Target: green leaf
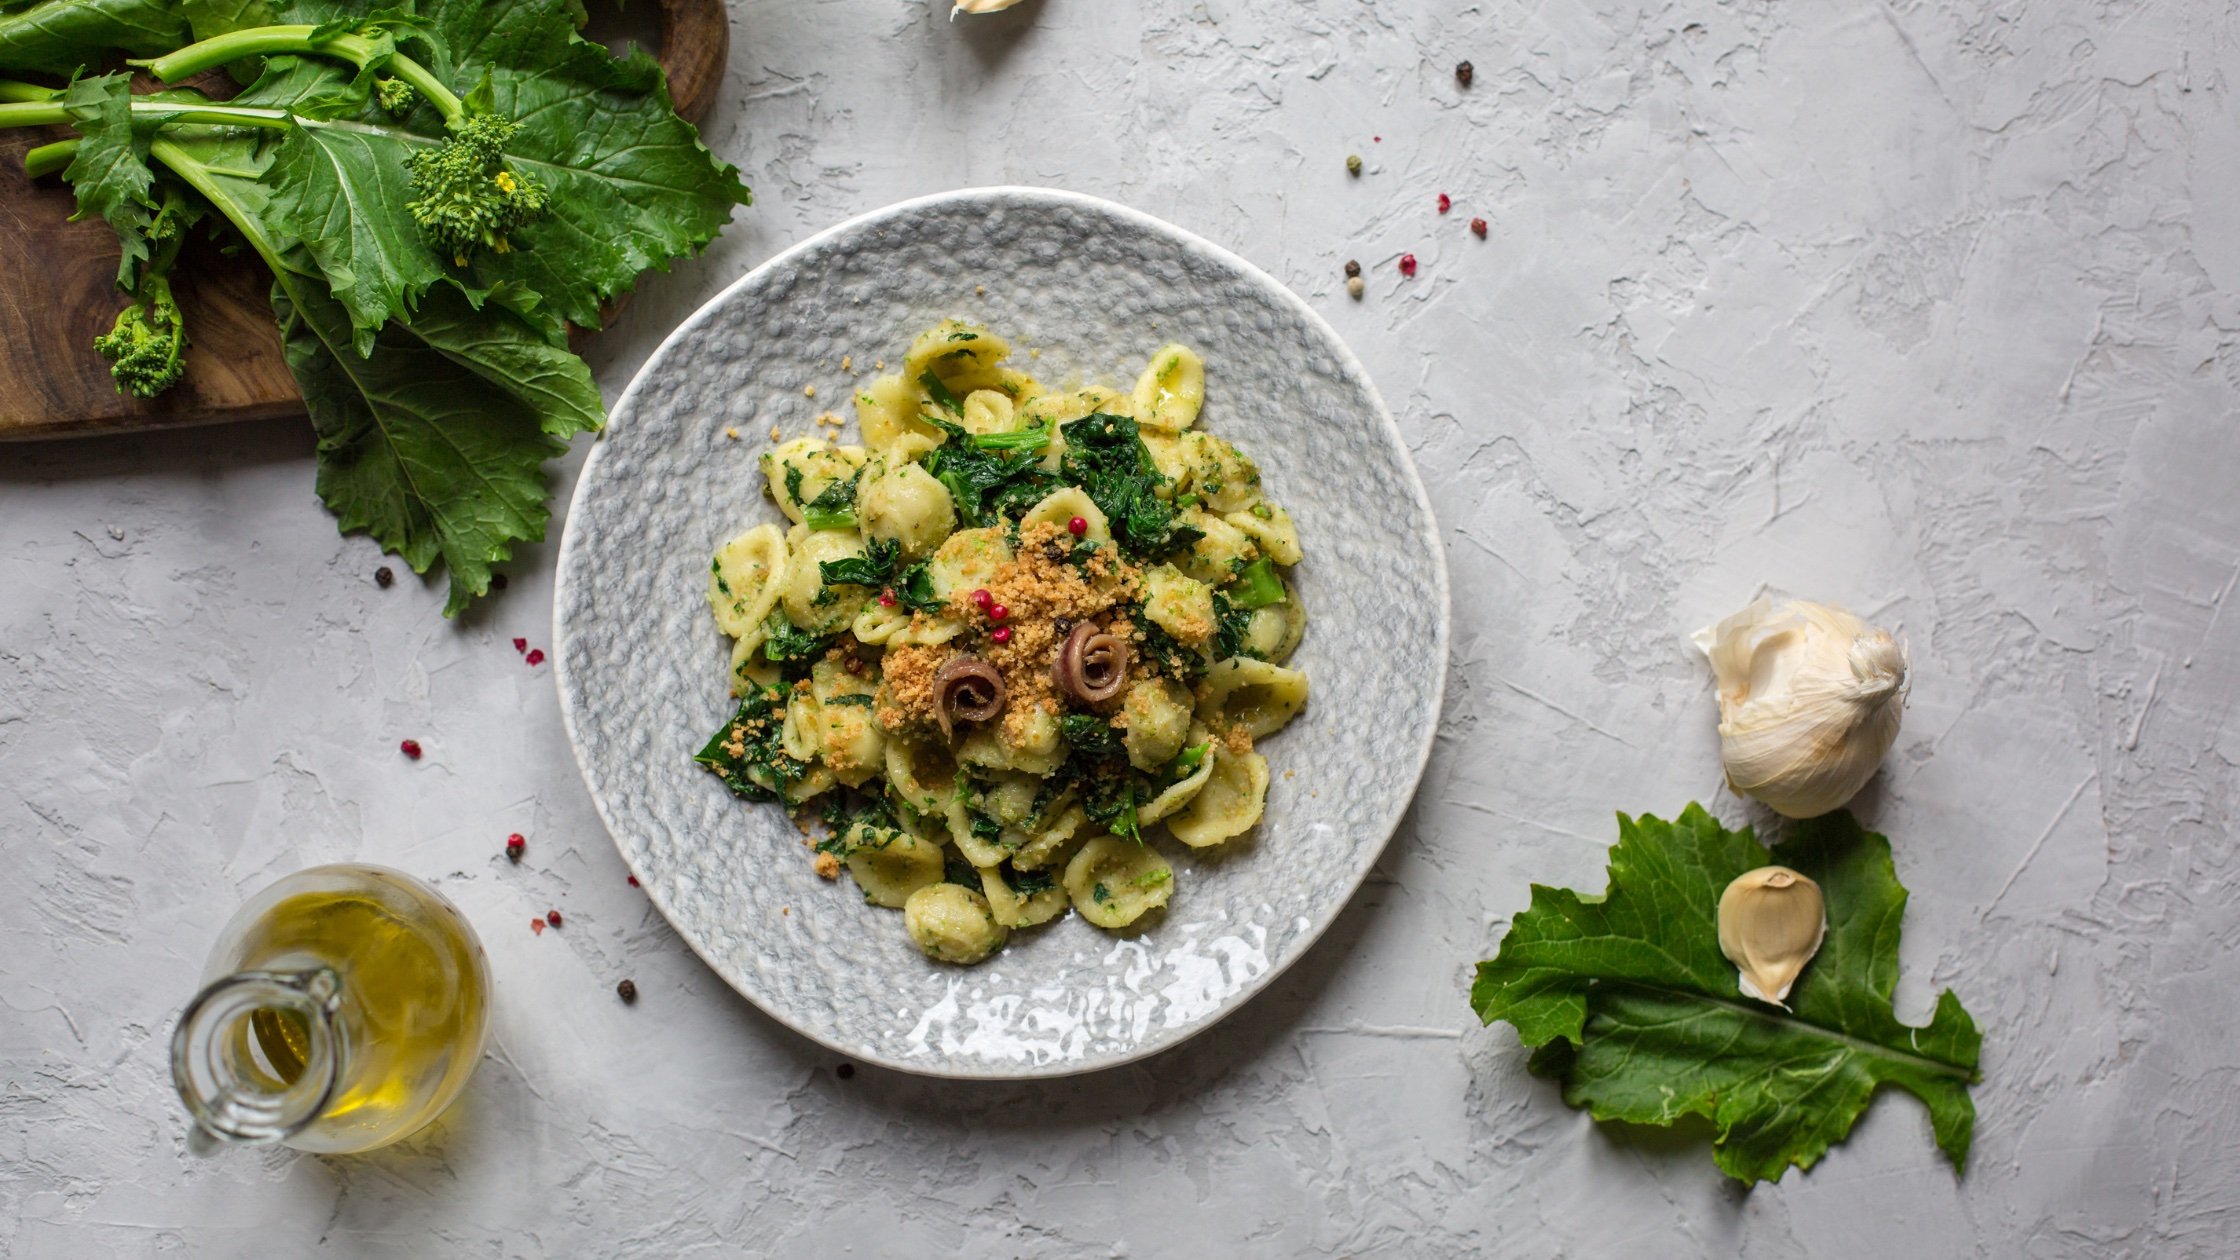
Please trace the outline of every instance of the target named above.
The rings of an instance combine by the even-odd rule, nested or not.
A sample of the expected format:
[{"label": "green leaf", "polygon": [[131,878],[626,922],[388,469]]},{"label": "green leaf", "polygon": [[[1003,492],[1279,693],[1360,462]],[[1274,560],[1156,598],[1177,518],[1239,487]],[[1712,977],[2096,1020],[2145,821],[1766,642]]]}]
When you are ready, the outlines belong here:
[{"label": "green leaf", "polygon": [[188,41],[182,12],[174,0],[41,0],[28,6],[0,5],[0,71],[45,73],[68,76],[79,69],[98,65],[114,53],[145,57],[169,51]]},{"label": "green leaf", "polygon": [[1286,601],[1288,593],[1272,562],[1264,556],[1240,569],[1229,592],[1231,601],[1239,609],[1250,610]]},{"label": "green leaf", "polygon": [[807,774],[811,764],[791,757],[783,749],[784,694],[779,688],[751,687],[732,718],[721,726],[693,759],[717,775],[735,795],[752,800],[773,800]]},{"label": "green leaf", "polygon": [[819,564],[820,582],[826,586],[849,584],[882,589],[893,581],[902,556],[900,544],[892,540],[871,539],[863,554],[832,561],[824,561]]},{"label": "green leaf", "polygon": [[1108,518],[1116,541],[1131,555],[1152,556],[1196,542],[1203,535],[1198,529],[1175,523],[1175,509],[1156,494],[1166,481],[1143,444],[1135,420],[1105,413],[1094,413],[1063,426],[1067,446],[1060,464],[1064,478],[1085,491]]},{"label": "green leaf", "polygon": [[494,304],[477,311],[449,286],[433,290],[412,323],[394,322],[380,330],[367,357],[357,356],[350,316],[325,291],[314,264],[298,250],[286,256],[272,295],[289,364],[304,396],[318,439],[317,489],[346,532],[363,531],[421,573],[441,558],[451,581],[445,615],[454,615],[488,589],[493,566],[510,558],[515,542],[542,540],[548,515],[542,464],[566,450],[565,434],[597,426],[602,413],[587,368]]},{"label": "green leaf", "polygon": [[118,278],[119,287],[133,288],[139,265],[149,257],[147,235],[153,216],[152,173],[148,164],[150,127],[135,122],[130,111],[130,76],[120,73],[80,79],[70,85],[61,100],[82,140],[64,176],[76,195],[79,217],[101,216],[117,234],[121,248]]},{"label": "green leaf", "polygon": [[[1479,964],[1471,1004],[1484,1021],[1507,1020],[1535,1052],[1532,1069],[1562,1079],[1565,1100],[1601,1119],[1665,1126],[1692,1114],[1712,1121],[1716,1164],[1740,1181],[1776,1180],[1790,1164],[1807,1170],[1849,1131],[1881,1085],[1903,1087],[1926,1103],[1937,1143],[1958,1168],[1964,1164],[1975,1116],[1968,1086],[1979,1078],[1980,1033],[1952,992],[1941,993],[1928,1026],[1900,1023],[1892,1007],[1905,890],[1897,882],[1886,838],[1862,830],[1847,811],[1792,826],[1791,837],[1768,854],[1749,829],[1728,832],[1698,804],[1673,821],[1619,818],[1620,840],[1610,851],[1608,892],[1599,898],[1535,884],[1530,908],[1513,921],[1495,959]],[[1716,902],[1732,879],[1771,862],[1789,866],[1820,883],[1830,924],[1822,948],[1792,989],[1790,1011],[1744,997],[1717,940]]]}]

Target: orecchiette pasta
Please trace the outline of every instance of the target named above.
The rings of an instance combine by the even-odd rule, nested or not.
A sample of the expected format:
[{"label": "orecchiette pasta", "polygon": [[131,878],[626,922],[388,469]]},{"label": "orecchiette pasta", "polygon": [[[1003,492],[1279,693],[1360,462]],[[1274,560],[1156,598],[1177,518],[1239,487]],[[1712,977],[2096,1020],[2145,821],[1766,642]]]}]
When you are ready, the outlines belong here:
[{"label": "orecchiette pasta", "polygon": [[1204,399],[1205,375],[1203,360],[1193,350],[1178,344],[1169,344],[1154,352],[1148,365],[1136,383],[1133,394],[1133,417],[1143,424],[1173,431],[1185,430],[1195,423]]},{"label": "orecchiette pasta", "polygon": [[1216,744],[1209,752],[1210,773],[1202,787],[1179,813],[1165,819],[1168,829],[1178,840],[1193,848],[1206,848],[1242,834],[1260,822],[1270,775],[1265,758],[1255,753],[1234,756]]},{"label": "orecchiette pasta", "polygon": [[1150,911],[1166,906],[1172,895],[1173,869],[1156,851],[1134,842],[1106,836],[1090,840],[1067,864],[1063,883],[1076,911],[1094,925],[1108,929],[1126,927]]},{"label": "orecchiette pasta", "polygon": [[1197,711],[1201,720],[1217,729],[1240,725],[1257,741],[1288,723],[1307,704],[1309,688],[1306,675],[1298,670],[1251,658],[1235,657],[1216,663],[1201,686]]},{"label": "orecchiette pasta", "polygon": [[1147,927],[1174,894],[1176,872],[1156,845],[1216,846],[1259,825],[1269,784],[1268,762],[1251,747],[1296,717],[1308,700],[1307,675],[1287,662],[1300,644],[1306,617],[1288,570],[1303,558],[1293,518],[1266,494],[1255,462],[1207,430],[1205,363],[1185,345],[1161,345],[1126,392],[1091,385],[1050,392],[1008,364],[1010,345],[984,328],[950,319],[914,339],[896,370],[863,383],[854,398],[863,447],[807,436],[777,443],[758,465],[768,494],[791,527],[762,523],[724,543],[713,558],[706,594],[717,625],[733,642],[726,677],[737,711],[695,757],[739,795],[820,812],[833,832],[814,847],[818,875],[851,878],[871,905],[900,910],[905,931],[929,959],[966,966],[991,956],[1011,937],[1074,912],[1096,928]]},{"label": "orecchiette pasta", "polygon": [[970,964],[986,958],[1005,943],[1009,930],[996,921],[986,898],[980,893],[952,883],[935,883],[911,892],[904,905],[905,927],[911,937],[928,956],[949,963]]}]

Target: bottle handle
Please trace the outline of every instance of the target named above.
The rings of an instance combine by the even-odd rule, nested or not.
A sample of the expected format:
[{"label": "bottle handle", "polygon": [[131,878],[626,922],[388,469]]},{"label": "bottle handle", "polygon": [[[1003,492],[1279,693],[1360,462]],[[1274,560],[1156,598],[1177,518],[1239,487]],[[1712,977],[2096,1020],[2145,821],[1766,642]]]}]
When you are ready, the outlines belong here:
[{"label": "bottle handle", "polygon": [[[201,991],[185,1009],[171,1039],[171,1061],[175,1086],[195,1123],[187,1145],[193,1154],[207,1155],[227,1144],[263,1144],[281,1141],[304,1129],[326,1109],[342,1075],[335,1021],[342,988],[339,976],[329,967],[317,967],[298,972],[246,971],[219,979]],[[265,1058],[249,1022],[260,1010],[300,1016],[309,1035],[301,1071],[290,1081]]]}]

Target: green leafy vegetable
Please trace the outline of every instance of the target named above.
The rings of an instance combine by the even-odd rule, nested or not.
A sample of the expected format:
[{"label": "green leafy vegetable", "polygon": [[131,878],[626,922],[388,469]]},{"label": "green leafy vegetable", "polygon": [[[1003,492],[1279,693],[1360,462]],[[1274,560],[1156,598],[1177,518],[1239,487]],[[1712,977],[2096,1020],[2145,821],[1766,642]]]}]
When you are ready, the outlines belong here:
[{"label": "green leafy vegetable", "polygon": [[824,561],[819,564],[820,579],[825,586],[845,584],[882,588],[892,581],[902,554],[900,543],[891,540],[874,539],[869,541],[863,554],[832,561]]},{"label": "green leafy vegetable", "polygon": [[111,50],[146,56],[178,46],[187,36],[181,4],[174,0],[48,0],[27,5],[0,4],[0,71],[64,75],[98,62]]},{"label": "green leafy vegetable", "polygon": [[1237,574],[1227,594],[1237,608],[1249,610],[1283,602],[1288,598],[1288,593],[1272,562],[1264,556],[1244,566]]},{"label": "green leafy vegetable", "polygon": [[[749,197],[733,168],[713,158],[672,108],[657,64],[640,53],[618,59],[577,33],[584,11],[572,0],[421,0],[417,12],[300,0],[0,0],[0,69],[79,76],[63,91],[0,81],[0,127],[69,124],[79,138],[33,149],[27,170],[64,173],[86,214],[99,214],[121,240],[120,283],[136,301],[103,343],[123,388],[146,394],[171,383],[186,336],[149,251],[167,248],[159,208],[180,195],[211,211],[273,271],[275,320],[319,439],[319,490],[346,532],[365,531],[420,572],[442,561],[452,577],[447,615],[488,589],[492,570],[518,542],[542,538],[548,513],[542,467],[573,434],[601,426],[605,411],[586,367],[565,349],[566,324],[597,327],[602,304],[630,288],[640,273],[700,250]],[[123,76],[78,73],[116,55],[154,56],[140,65],[167,83],[224,66],[249,86],[222,104],[184,88],[133,96]]]},{"label": "green leafy vegetable", "polygon": [[[832,482],[815,497],[802,505],[805,523],[815,530],[845,529],[856,526],[855,502],[863,470],[859,468],[846,480]],[[798,470],[788,464],[789,486],[796,489],[797,502]]]},{"label": "green leafy vegetable", "polygon": [[1103,716],[1090,713],[1069,713],[1060,718],[1061,733],[1073,756],[1093,761],[1107,760],[1124,756],[1124,749],[1120,735]]},{"label": "green leafy vegetable", "polygon": [[1101,825],[1111,834],[1143,842],[1137,812],[1137,788],[1132,776],[1125,773],[1101,775],[1086,782],[1083,799],[1083,810],[1088,819]]},{"label": "green leafy vegetable", "polygon": [[[1664,1126],[1694,1114],[1714,1125],[1714,1157],[1720,1168],[1743,1182],[1778,1178],[1790,1164],[1807,1169],[1847,1134],[1879,1086],[1896,1085],[1926,1102],[1936,1142],[1957,1167],[1964,1164],[1975,1118],[1968,1086],[1979,1078],[1980,1032],[1950,990],[1940,994],[1928,1026],[1901,1024],[1892,1009],[1905,890],[1897,883],[1887,841],[1842,812],[1799,824],[1770,856],[1748,829],[1730,833],[1697,804],[1672,821],[1619,818],[1620,841],[1610,850],[1609,889],[1600,898],[1534,885],[1531,907],[1512,922],[1495,959],[1479,964],[1471,1002],[1483,1020],[1508,1020],[1534,1053],[1532,1070],[1562,1080],[1565,1100],[1603,1119]],[[1730,880],[1770,862],[1787,865],[1817,881],[1827,901],[1828,936],[1790,994],[1790,1011],[1745,998],[1717,940],[1716,902]]]},{"label": "green leafy vegetable", "polygon": [[1247,636],[1252,610],[1236,606],[1223,591],[1215,591],[1212,598],[1215,611],[1216,629],[1214,639],[1214,658],[1218,660],[1241,656],[1258,656],[1247,648]]},{"label": "green leafy vegetable", "polygon": [[1177,780],[1185,779],[1199,768],[1211,746],[1210,740],[1187,747],[1177,754],[1169,769],[1170,775]]},{"label": "green leafy vegetable", "polygon": [[1175,509],[1156,493],[1166,482],[1143,443],[1135,420],[1104,413],[1095,413],[1063,426],[1067,445],[1060,464],[1064,480],[1082,488],[1109,519],[1116,542],[1131,555],[1154,557],[1203,538],[1201,530],[1175,523]]},{"label": "green leafy vegetable", "polygon": [[931,368],[920,373],[919,382],[934,403],[952,416],[962,417],[963,404]]},{"label": "green leafy vegetable", "polygon": [[716,774],[734,794],[752,800],[775,800],[809,773],[812,764],[792,758],[783,749],[784,692],[776,688],[752,687],[742,700],[734,716],[720,727],[693,759]]},{"label": "green leafy vegetable", "polygon": [[1064,483],[1042,469],[1038,461],[1008,451],[987,449],[953,437],[924,457],[922,467],[948,489],[960,520],[966,527],[983,527],[1018,518],[1041,499]]},{"label": "green leafy vegetable", "polygon": [[930,561],[920,561],[902,571],[892,589],[903,607],[911,611],[939,611],[946,603],[934,591],[931,575]]},{"label": "green leafy vegetable", "polygon": [[765,637],[762,649],[765,658],[774,663],[798,662],[822,657],[835,636],[813,634],[795,627],[782,611],[774,610],[766,618],[763,626]]}]

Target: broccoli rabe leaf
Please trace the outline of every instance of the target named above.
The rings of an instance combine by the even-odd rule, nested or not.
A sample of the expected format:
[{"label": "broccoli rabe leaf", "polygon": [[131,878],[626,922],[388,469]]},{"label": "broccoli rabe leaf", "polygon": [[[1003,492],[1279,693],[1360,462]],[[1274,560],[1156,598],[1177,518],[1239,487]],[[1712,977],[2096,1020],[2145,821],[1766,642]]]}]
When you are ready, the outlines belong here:
[{"label": "broccoli rabe leaf", "polygon": [[1067,713],[1060,720],[1061,733],[1072,755],[1094,761],[1116,758],[1125,755],[1120,735],[1105,717],[1090,713]]},{"label": "broccoli rabe leaf", "polygon": [[793,758],[784,751],[782,735],[785,707],[784,693],[780,688],[751,687],[733,716],[718,729],[693,759],[717,775],[734,794],[752,800],[776,800],[809,772],[811,763]]},{"label": "broccoli rabe leaf", "polygon": [[31,4],[0,3],[0,71],[44,73],[62,76],[101,64],[112,51],[143,57],[168,51],[188,42],[181,6],[173,0],[39,0]]},{"label": "broccoli rabe leaf", "polygon": [[985,449],[968,440],[953,437],[924,457],[922,466],[948,489],[960,521],[966,527],[982,527],[1021,517],[1032,505],[1065,483],[1043,470],[1034,457],[1006,451]]},{"label": "broccoli rabe leaf", "polygon": [[844,584],[883,588],[893,581],[902,552],[898,542],[882,539],[872,539],[867,544],[864,554],[819,563],[820,580],[827,586]]},{"label": "broccoli rabe leaf", "polygon": [[[857,522],[855,506],[863,470],[859,468],[845,480],[836,480],[824,488],[819,494],[802,505],[805,523],[817,530],[853,528]],[[798,469],[788,464],[789,488],[794,490],[798,498]]]},{"label": "broccoli rabe leaf", "polygon": [[1174,508],[1156,493],[1166,482],[1143,443],[1135,420],[1104,413],[1094,413],[1064,426],[1066,449],[1060,465],[1065,480],[1083,489],[1108,518],[1115,538],[1123,550],[1138,557],[1153,557],[1200,540],[1203,532],[1176,522]]},{"label": "broccoli rabe leaf", "polygon": [[1217,660],[1240,656],[1258,655],[1247,649],[1247,632],[1252,614],[1252,609],[1237,607],[1224,592],[1216,590],[1212,597],[1215,613],[1216,629],[1214,639],[1214,655]]},{"label": "broccoli rabe leaf", "polygon": [[79,79],[70,85],[60,100],[82,137],[65,175],[75,194],[79,217],[99,216],[116,232],[120,246],[118,286],[135,289],[139,267],[150,255],[148,235],[154,220],[153,175],[149,165],[149,146],[153,127],[131,117],[130,75],[116,73]]},{"label": "broccoli rabe leaf", "polygon": [[[1666,1126],[1692,1113],[1712,1122],[1717,1166],[1740,1180],[1778,1179],[1789,1166],[1809,1168],[1846,1136],[1879,1087],[1892,1084],[1922,1098],[1938,1145],[1957,1167],[1965,1162],[1975,1117],[1968,1087],[1977,1079],[1981,1034],[1951,991],[1942,992],[1926,1027],[1901,1023],[1892,1004],[1906,891],[1896,880],[1888,842],[1843,812],[1790,826],[1790,838],[1769,853],[1748,829],[1729,832],[1697,804],[1673,821],[1619,816],[1620,839],[1610,852],[1608,889],[1599,897],[1535,885],[1530,908],[1514,918],[1494,959],[1479,964],[1471,1002],[1483,1021],[1510,1021],[1534,1054],[1532,1070],[1561,1079],[1565,1100],[1601,1119]],[[1772,861],[1817,880],[1826,900],[1828,935],[1789,995],[1789,1010],[1746,998],[1718,942],[1717,903],[1730,880]]]},{"label": "broccoli rabe leaf", "polygon": [[765,635],[762,651],[767,660],[781,664],[820,658],[830,646],[835,636],[815,634],[795,627],[781,610],[774,610],[766,617],[763,628]]}]

